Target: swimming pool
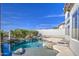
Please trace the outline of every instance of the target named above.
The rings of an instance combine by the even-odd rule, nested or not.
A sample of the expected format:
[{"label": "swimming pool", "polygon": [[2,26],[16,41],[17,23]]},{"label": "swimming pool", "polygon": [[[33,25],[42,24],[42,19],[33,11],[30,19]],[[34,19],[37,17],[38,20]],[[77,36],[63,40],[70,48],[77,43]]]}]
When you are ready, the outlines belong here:
[{"label": "swimming pool", "polygon": [[43,42],[40,40],[34,39],[30,39],[32,40],[26,40],[19,44],[17,42],[16,44],[12,46],[12,51],[14,51],[20,48],[42,48],[43,46]]},{"label": "swimming pool", "polygon": [[18,56],[18,54],[16,53],[14,53],[17,49],[22,48],[26,49],[24,50],[26,51],[22,54],[19,55],[22,56],[57,56],[55,55],[59,52],[57,51],[53,49],[54,50],[43,47],[43,41],[41,40],[31,39],[33,40],[29,40],[25,41],[22,43],[18,45],[15,45],[13,48],[13,53],[12,56]]}]

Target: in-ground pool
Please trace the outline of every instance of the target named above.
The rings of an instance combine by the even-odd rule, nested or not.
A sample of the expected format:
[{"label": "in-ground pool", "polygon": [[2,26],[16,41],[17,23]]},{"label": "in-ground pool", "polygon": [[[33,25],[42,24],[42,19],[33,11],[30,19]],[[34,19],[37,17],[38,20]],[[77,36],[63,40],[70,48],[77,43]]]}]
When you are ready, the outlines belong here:
[{"label": "in-ground pool", "polygon": [[43,44],[41,40],[33,39],[29,40],[26,40],[19,44],[17,42],[16,44],[12,46],[12,51],[14,51],[20,48],[42,48],[43,46],[42,47]]},{"label": "in-ground pool", "polygon": [[[28,40],[23,42],[20,44],[15,44],[13,47],[13,52],[20,48],[24,48],[25,50],[26,51],[22,54],[20,55],[23,56],[57,56],[55,55],[59,52],[58,51],[50,49],[43,47],[43,41],[35,39],[31,39],[33,40]],[[13,53],[12,56],[16,56],[18,54]]]}]

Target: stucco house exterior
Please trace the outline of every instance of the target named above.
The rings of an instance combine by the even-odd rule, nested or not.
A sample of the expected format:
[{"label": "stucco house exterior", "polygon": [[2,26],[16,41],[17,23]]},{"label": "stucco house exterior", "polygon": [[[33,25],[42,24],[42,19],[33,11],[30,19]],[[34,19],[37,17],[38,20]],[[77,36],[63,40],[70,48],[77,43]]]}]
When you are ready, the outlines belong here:
[{"label": "stucco house exterior", "polygon": [[65,39],[69,41],[69,46],[75,55],[79,55],[79,4],[70,3],[66,3],[64,7],[65,19]]}]

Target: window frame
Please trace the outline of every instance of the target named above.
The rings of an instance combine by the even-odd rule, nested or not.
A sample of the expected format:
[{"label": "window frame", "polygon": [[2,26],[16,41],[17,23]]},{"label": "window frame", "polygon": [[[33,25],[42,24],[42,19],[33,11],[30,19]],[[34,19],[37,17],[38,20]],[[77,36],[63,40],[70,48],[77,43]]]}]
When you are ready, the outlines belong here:
[{"label": "window frame", "polygon": [[78,40],[79,40],[79,27],[78,29],[79,25],[79,6],[73,14],[72,17],[72,38]]}]

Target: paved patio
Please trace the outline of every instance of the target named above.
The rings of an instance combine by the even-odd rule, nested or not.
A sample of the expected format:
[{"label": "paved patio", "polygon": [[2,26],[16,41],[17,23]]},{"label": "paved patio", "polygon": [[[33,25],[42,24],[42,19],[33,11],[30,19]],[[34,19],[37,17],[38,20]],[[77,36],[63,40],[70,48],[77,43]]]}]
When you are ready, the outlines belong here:
[{"label": "paved patio", "polygon": [[53,48],[59,52],[57,55],[58,56],[74,56],[74,54],[69,47],[62,46],[58,45],[54,45]]},{"label": "paved patio", "polygon": [[[62,44],[65,42],[61,40],[65,40],[61,38],[42,38],[45,40],[49,42],[49,41],[53,43],[53,42],[57,44],[53,44],[52,47],[52,49],[54,49],[58,51],[59,53],[58,52],[57,56],[74,56],[75,55],[69,47],[68,44]],[[60,43],[59,44],[59,42],[60,42]],[[47,42],[47,44],[48,44],[48,43]]]},{"label": "paved patio", "polygon": [[45,48],[26,48],[26,49],[25,53],[21,55],[13,54],[13,56],[56,56],[58,52],[58,51]]}]

